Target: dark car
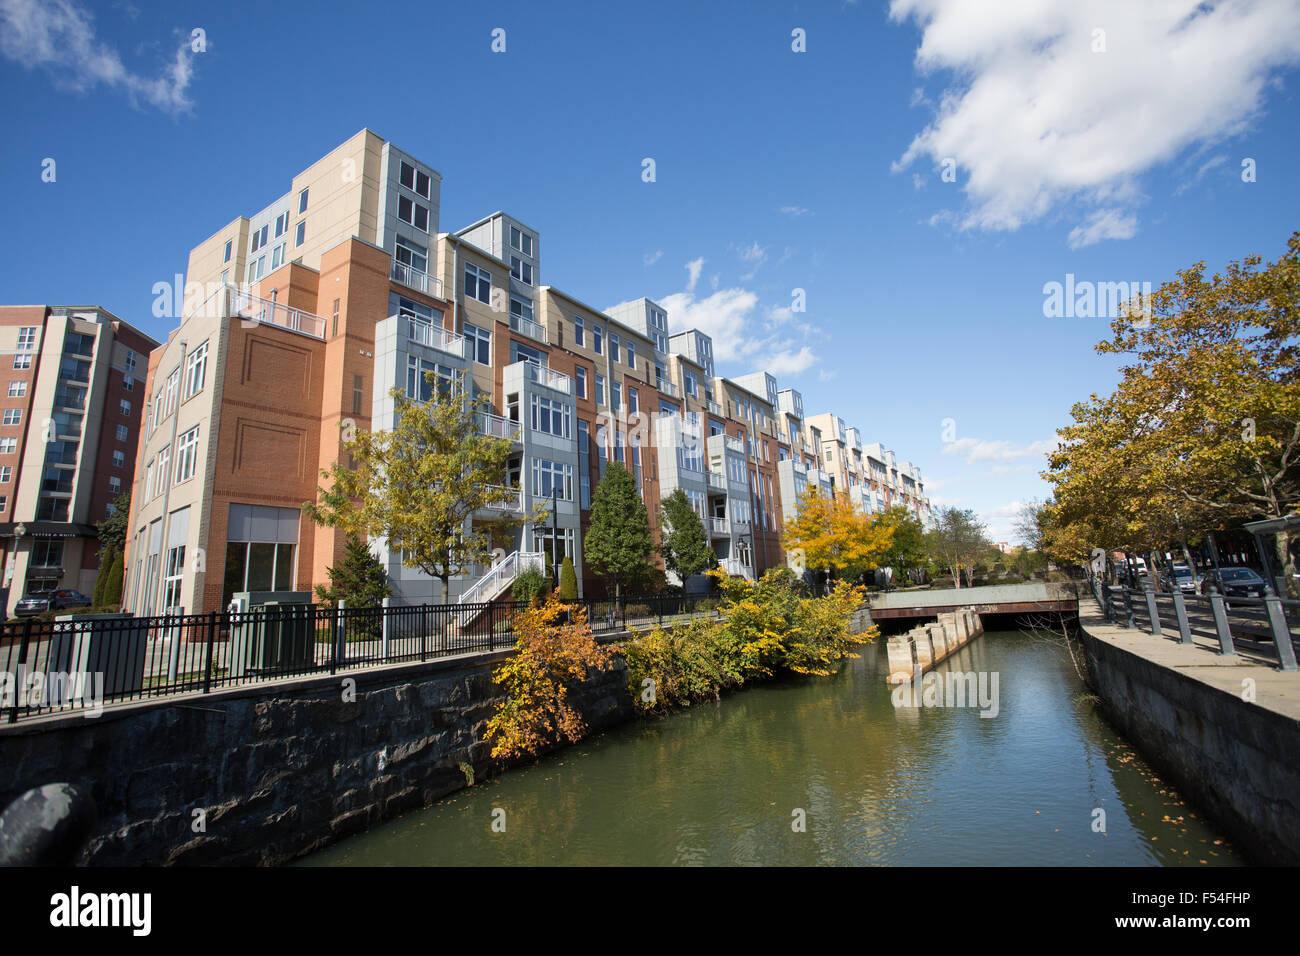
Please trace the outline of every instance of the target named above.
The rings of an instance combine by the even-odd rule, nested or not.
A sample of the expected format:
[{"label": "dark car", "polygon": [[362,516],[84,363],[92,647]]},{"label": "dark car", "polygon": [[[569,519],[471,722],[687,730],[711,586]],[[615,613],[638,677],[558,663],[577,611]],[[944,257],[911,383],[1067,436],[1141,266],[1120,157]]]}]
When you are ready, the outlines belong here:
[{"label": "dark car", "polygon": [[1241,567],[1227,567],[1220,569],[1219,573],[1209,572],[1202,579],[1201,592],[1205,594],[1220,592],[1229,597],[1263,597],[1265,592],[1265,581],[1252,569]]},{"label": "dark car", "polygon": [[93,602],[90,598],[78,591],[70,589],[60,589],[54,591],[38,594],[27,594],[17,604],[14,612],[17,617],[33,616],[49,611],[56,611],[74,608],[91,606]]}]

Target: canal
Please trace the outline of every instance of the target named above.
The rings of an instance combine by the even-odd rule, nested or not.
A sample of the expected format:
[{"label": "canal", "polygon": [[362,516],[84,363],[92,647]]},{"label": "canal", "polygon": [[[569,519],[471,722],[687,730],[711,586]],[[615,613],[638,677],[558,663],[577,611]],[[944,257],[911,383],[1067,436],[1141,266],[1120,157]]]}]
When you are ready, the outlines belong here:
[{"label": "canal", "polygon": [[[982,718],[980,708],[894,707],[882,640],[832,678],[785,680],[757,686],[664,719],[630,724],[478,785],[301,860],[298,865],[1103,865],[1241,865],[1222,834],[1191,810],[1098,714],[1063,649],[1022,631],[987,632],[936,670],[997,673],[997,715]],[[1095,831],[1098,810],[1104,811],[1105,832]]]}]

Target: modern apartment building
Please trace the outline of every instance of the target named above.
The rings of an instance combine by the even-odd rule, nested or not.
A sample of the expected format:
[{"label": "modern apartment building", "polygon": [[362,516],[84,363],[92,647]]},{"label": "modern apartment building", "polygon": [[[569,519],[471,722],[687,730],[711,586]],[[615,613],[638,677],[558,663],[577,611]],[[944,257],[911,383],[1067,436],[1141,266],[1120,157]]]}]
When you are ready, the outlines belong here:
[{"label": "modern apartment building", "polygon": [[0,358],[8,378],[0,413],[0,537],[4,540],[3,577],[8,615],[22,595],[69,588],[92,594],[99,566],[97,524],[110,515],[116,497],[131,488],[144,399],[145,360],[157,341],[98,306],[0,306]]},{"label": "modern apartment building", "polygon": [[458,231],[438,232],[439,173],[365,129],[291,180],[290,191],[252,217],[240,217],[192,250],[187,290],[200,282],[207,294],[148,360],[146,433],[139,452],[128,559],[127,608],[140,614],[217,609],[240,591],[305,590],[322,583],[343,552],[343,535],[304,520],[299,506],[316,495],[320,474],[344,456],[343,431],[393,427],[393,387],[426,401],[436,388],[483,400],[493,409],[479,417],[480,429],[512,442],[500,503],[472,517],[474,523],[556,502],[556,519],[516,530],[505,563],[470,569],[441,594],[441,583],[405,566],[383,540],[369,542],[388,570],[396,604],[490,599],[507,591],[515,568],[549,554],[572,557],[583,594],[600,594],[604,586],[585,565],[582,546],[594,491],[611,461],[630,469],[658,536],[661,498],[680,487],[700,515],[724,568],[751,577],[783,562],[782,515],[798,483],[832,484],[821,472],[820,442],[803,418],[802,398],[764,371],[730,381],[715,374],[712,340],[698,329],[673,330],[667,309],[643,297],[601,311],[542,281],[540,232],[501,210]]}]

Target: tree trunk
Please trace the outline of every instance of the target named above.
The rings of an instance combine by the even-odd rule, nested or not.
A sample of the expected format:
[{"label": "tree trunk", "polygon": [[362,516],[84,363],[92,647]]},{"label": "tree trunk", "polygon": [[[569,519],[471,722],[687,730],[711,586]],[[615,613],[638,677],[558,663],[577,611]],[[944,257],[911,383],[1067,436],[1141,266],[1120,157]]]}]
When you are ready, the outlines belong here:
[{"label": "tree trunk", "polygon": [[1288,532],[1279,532],[1274,536],[1277,562],[1284,580],[1283,587],[1279,589],[1280,595],[1295,599],[1300,596],[1300,582],[1296,577],[1296,566],[1291,550],[1292,534]]}]

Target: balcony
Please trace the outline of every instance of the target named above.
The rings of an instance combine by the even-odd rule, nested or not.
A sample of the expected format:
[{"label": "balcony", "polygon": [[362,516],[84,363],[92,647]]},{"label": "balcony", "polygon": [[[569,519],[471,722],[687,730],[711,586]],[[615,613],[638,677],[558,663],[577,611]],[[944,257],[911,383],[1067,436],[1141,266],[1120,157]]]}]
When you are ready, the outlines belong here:
[{"label": "balcony", "polygon": [[572,381],[570,377],[562,373],[550,369],[532,362],[526,361],[519,363],[525,366],[525,377],[529,380],[563,393],[567,395],[572,393]]},{"label": "balcony", "polygon": [[545,327],[527,319],[512,314],[510,317],[509,326],[512,330],[544,344],[548,343]]},{"label": "balcony", "polygon": [[289,307],[281,303],[256,296],[234,287],[227,287],[230,294],[230,304],[229,313],[230,317],[278,327],[323,341],[326,324],[325,319],[310,313]]},{"label": "balcony", "polygon": [[487,490],[494,493],[494,500],[481,510],[500,511],[517,513],[522,512],[523,507],[522,494],[522,489],[495,485],[487,485]]},{"label": "balcony", "polygon": [[520,440],[521,428],[519,422],[513,422],[503,417],[491,413],[481,412],[477,414],[480,432],[491,437],[502,438],[515,442]]},{"label": "balcony", "polygon": [[729,574],[734,576],[749,577],[749,571],[747,566],[738,558],[725,558],[720,561],[721,567]]},{"label": "balcony", "polygon": [[460,358],[465,358],[465,337],[440,327],[407,316],[407,337],[409,341],[437,349]]},{"label": "balcony", "polygon": [[706,406],[709,413],[716,415],[722,415],[722,409],[720,404],[711,400],[706,401]]},{"label": "balcony", "polygon": [[745,444],[741,439],[730,436],[724,436],[724,443],[727,449],[743,455],[747,453]]},{"label": "balcony", "polygon": [[712,536],[730,536],[730,527],[726,518],[711,517],[706,520],[708,532]]},{"label": "balcony", "polygon": [[681,399],[681,389],[666,378],[657,379],[656,385],[657,389],[664,395],[674,398]]},{"label": "balcony", "polygon": [[710,488],[722,492],[726,492],[726,481],[723,475],[718,472],[706,472],[708,484]]},{"label": "balcony", "polygon": [[439,299],[443,299],[442,283],[441,279],[418,270],[394,258],[391,265],[390,277],[401,284],[425,294]]}]

